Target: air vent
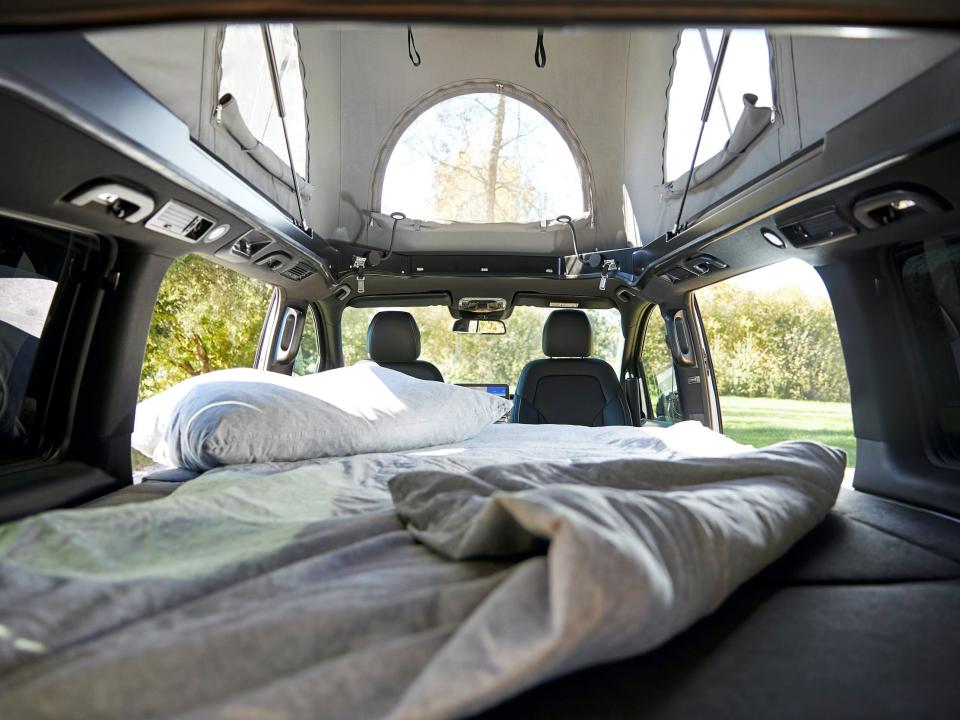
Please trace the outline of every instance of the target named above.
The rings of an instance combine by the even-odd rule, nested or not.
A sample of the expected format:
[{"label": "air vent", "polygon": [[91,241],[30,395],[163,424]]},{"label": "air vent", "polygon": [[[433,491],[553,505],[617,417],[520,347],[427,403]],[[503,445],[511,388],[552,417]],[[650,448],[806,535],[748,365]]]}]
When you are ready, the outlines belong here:
[{"label": "air vent", "polygon": [[297,281],[301,281],[315,273],[315,270],[307,263],[301,261],[289,268],[280,272],[279,274],[286,278]]},{"label": "air vent", "polygon": [[196,243],[215,225],[214,221],[193,208],[175,201],[169,201],[154,215],[146,223],[146,228],[191,243]]}]

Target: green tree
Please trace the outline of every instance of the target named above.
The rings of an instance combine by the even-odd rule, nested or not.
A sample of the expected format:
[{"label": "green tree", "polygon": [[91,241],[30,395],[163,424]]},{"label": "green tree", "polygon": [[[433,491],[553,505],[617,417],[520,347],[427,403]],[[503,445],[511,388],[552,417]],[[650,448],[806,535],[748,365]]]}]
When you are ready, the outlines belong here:
[{"label": "green tree", "polygon": [[271,286],[248,278],[196,255],[189,255],[174,261],[167,273],[159,291],[148,336],[139,394],[141,399],[161,391],[187,378],[215,370],[252,365],[262,324],[272,291]]},{"label": "green tree", "polygon": [[751,291],[730,283],[721,283],[697,293],[708,338],[720,394],[805,400],[849,402],[849,390],[842,351],[832,308],[826,299],[813,298],[793,286],[773,292]]}]

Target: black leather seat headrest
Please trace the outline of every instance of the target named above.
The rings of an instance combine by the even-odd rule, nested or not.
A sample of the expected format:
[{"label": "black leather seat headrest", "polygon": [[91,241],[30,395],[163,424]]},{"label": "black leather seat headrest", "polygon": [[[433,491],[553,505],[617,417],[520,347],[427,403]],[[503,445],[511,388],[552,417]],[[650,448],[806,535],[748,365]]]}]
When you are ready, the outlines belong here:
[{"label": "black leather seat headrest", "polygon": [[592,348],[592,330],[588,317],[582,310],[565,309],[553,311],[548,317],[544,325],[542,337],[542,348],[545,355],[552,358],[581,358],[590,356]]},{"label": "black leather seat headrest", "polygon": [[369,325],[367,335],[367,350],[369,358],[378,363],[400,363],[416,361],[421,353],[420,334],[416,321],[410,313],[402,311],[382,311],[375,315]]}]

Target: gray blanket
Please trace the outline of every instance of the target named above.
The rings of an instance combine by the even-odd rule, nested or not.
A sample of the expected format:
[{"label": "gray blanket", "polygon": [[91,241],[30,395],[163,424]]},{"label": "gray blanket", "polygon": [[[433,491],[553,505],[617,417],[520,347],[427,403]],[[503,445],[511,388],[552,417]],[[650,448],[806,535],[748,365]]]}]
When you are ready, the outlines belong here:
[{"label": "gray blanket", "polygon": [[243,479],[219,472],[162,500],[125,507],[51,513],[0,528],[0,717],[99,718],[447,718],[475,712],[560,673],[653,649],[715,608],[739,585],[777,557],[822,519],[837,497],[845,460],[842,452],[814,443],[785,443],[760,451],[723,450],[708,436],[688,427],[688,445],[716,450],[709,459],[667,448],[614,461],[529,463],[484,467],[434,464],[394,475],[388,482],[394,507],[337,517],[330,510],[345,484],[337,461],[249,474]]}]

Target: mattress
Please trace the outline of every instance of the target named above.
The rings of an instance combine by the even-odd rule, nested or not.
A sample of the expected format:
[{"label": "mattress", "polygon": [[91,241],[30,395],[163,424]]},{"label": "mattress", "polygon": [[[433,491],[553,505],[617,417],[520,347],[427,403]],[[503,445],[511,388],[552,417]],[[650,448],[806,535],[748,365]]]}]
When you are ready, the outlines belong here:
[{"label": "mattress", "polygon": [[655,648],[719,606],[733,590],[778,557],[824,517],[840,490],[844,453],[815,443],[784,443],[757,452],[691,422],[667,428],[600,428],[498,425],[459,445],[315,461],[218,468],[184,484],[163,499],[123,506],[48,513],[0,528],[0,715],[7,717],[113,717],[449,718],[476,712],[555,676]]}]

